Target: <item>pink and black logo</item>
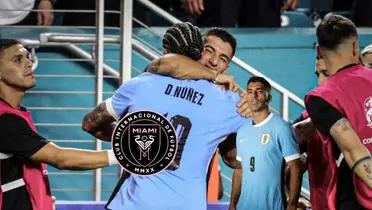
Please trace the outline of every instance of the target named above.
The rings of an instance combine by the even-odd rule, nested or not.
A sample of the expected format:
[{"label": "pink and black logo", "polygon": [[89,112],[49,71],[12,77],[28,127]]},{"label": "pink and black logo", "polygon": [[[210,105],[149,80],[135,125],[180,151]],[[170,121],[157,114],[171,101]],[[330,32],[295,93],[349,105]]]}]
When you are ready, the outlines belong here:
[{"label": "pink and black logo", "polygon": [[116,157],[123,168],[131,173],[139,175],[150,175],[158,173],[168,167],[172,162],[176,154],[177,148],[177,141],[175,129],[165,117],[157,113],[149,111],[138,111],[130,114],[121,119],[115,129],[112,138],[112,147]]}]

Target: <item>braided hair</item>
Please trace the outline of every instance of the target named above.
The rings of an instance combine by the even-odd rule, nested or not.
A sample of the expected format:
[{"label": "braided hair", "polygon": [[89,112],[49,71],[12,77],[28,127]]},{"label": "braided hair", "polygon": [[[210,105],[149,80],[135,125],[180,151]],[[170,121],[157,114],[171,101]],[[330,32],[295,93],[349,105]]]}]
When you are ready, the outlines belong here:
[{"label": "braided hair", "polygon": [[178,23],[169,28],[168,29],[163,37],[163,48],[168,50],[169,54],[170,53],[180,54],[189,57],[194,60],[200,59],[203,47],[203,43],[202,36],[200,32],[198,27],[195,26],[188,22],[183,23]]}]

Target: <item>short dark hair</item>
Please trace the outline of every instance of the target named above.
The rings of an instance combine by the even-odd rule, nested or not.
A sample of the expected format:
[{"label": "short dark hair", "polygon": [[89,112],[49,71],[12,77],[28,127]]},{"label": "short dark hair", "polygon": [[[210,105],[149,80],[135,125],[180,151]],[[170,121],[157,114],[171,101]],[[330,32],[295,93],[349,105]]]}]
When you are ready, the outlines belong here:
[{"label": "short dark hair", "polygon": [[22,43],[18,40],[14,39],[0,39],[0,58],[4,50],[16,44],[20,44]]},{"label": "short dark hair", "polygon": [[271,85],[265,78],[257,76],[253,76],[248,80],[247,85],[247,86],[251,83],[255,82],[259,82],[263,84],[265,89],[266,92],[267,90],[270,94],[271,90]]},{"label": "short dark hair", "polygon": [[345,17],[338,15],[330,15],[323,20],[317,28],[317,29],[316,33],[318,41],[320,47],[332,50],[336,49],[339,44],[340,44],[346,39],[353,37],[357,37],[357,32],[355,24],[350,20]]},{"label": "short dark hair", "polygon": [[205,32],[204,36],[205,40],[208,36],[214,36],[218,37],[225,42],[227,42],[231,45],[233,52],[232,56],[236,55],[235,54],[236,48],[236,42],[237,44],[235,37],[229,32],[221,28],[215,27],[213,27]]},{"label": "short dark hair", "polygon": [[169,53],[172,53],[184,55],[194,60],[197,60],[201,58],[201,54],[203,47],[203,42],[201,33],[198,27],[195,26],[188,22],[178,23],[169,28],[168,29],[163,37],[163,48],[168,50]]}]

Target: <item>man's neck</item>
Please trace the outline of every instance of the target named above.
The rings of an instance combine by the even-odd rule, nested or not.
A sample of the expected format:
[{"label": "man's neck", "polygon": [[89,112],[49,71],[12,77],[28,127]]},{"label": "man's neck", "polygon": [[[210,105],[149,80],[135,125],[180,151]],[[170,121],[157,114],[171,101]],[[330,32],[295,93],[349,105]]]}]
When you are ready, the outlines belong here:
[{"label": "man's neck", "polygon": [[358,63],[359,62],[355,61],[353,57],[341,55],[339,54],[333,54],[329,56],[326,59],[326,67],[331,76],[338,72],[337,71],[346,66],[349,65]]},{"label": "man's neck", "polygon": [[254,123],[257,124],[261,123],[263,121],[269,116],[270,112],[268,107],[265,108],[259,111],[255,112],[252,113],[252,118]]},{"label": "man's neck", "polygon": [[11,106],[14,108],[19,108],[20,106],[20,104],[26,92],[18,90],[12,87],[10,87],[6,85],[1,85],[0,83],[0,98],[1,98]]}]

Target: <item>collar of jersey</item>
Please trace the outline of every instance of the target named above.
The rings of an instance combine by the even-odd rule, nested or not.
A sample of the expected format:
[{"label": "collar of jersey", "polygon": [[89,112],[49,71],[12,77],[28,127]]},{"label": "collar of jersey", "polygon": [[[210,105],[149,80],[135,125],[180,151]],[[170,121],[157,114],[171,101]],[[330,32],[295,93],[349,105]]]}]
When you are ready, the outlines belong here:
[{"label": "collar of jersey", "polygon": [[267,123],[272,117],[273,115],[272,111],[266,118],[266,119],[261,122],[257,124],[253,125],[253,127],[260,127]]}]

